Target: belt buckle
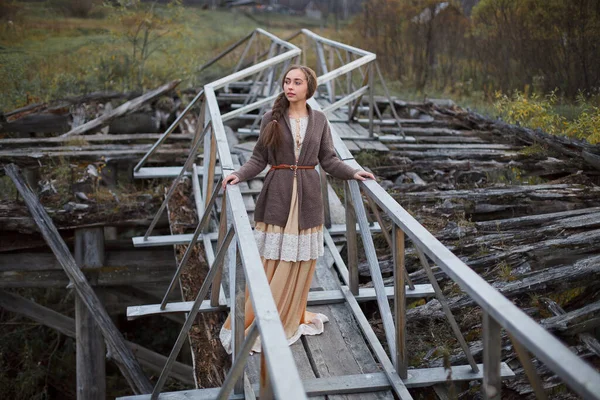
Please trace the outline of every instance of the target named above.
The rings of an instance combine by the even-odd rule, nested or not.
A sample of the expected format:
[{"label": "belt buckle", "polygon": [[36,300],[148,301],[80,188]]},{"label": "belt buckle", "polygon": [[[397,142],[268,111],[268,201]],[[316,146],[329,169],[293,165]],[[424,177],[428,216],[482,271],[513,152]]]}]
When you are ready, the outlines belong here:
[{"label": "belt buckle", "polygon": [[290,170],[294,171],[294,173],[297,169],[297,165],[290,165]]}]

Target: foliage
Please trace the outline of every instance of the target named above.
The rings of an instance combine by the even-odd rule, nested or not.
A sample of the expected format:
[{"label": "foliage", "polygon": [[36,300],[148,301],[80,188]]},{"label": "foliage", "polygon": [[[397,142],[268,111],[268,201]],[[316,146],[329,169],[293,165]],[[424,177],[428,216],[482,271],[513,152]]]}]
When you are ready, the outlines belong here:
[{"label": "foliage", "polygon": [[579,139],[584,139],[593,144],[600,143],[600,108],[589,103],[581,93],[578,97],[580,113],[575,119],[569,120],[555,111],[555,106],[558,100],[555,90],[543,98],[535,93],[530,96],[516,90],[511,96],[497,92],[496,97],[495,108],[507,122],[524,126],[534,129],[540,129],[545,132],[557,135],[565,135]]},{"label": "foliage", "polygon": [[435,90],[446,90],[451,94],[461,95],[482,91],[490,100],[497,89],[507,92],[529,86],[543,94],[558,87],[568,98],[574,99],[580,89],[589,92],[597,91],[600,86],[600,3],[596,0],[481,0],[468,16],[461,1],[423,0],[366,0],[362,15],[356,18],[351,41],[357,46],[367,48],[376,53],[381,65],[393,80],[397,79],[421,92]]}]

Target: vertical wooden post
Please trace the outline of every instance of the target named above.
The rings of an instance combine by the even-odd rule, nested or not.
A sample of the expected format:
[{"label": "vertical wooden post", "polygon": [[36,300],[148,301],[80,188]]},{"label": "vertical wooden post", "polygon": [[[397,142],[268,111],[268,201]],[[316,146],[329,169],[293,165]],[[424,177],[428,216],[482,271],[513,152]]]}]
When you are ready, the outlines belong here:
[{"label": "vertical wooden post", "polygon": [[356,226],[356,217],[350,196],[351,194],[348,183],[344,182],[345,196],[346,229],[348,261],[349,287],[352,294],[356,296],[359,294],[358,263],[358,242]]},{"label": "vertical wooden post", "polygon": [[[353,92],[352,91],[352,71],[350,71],[346,74],[347,84],[347,93],[348,95]],[[351,122],[352,118],[351,117],[351,111],[353,108],[353,101],[352,101],[347,104],[348,110],[347,114],[348,118],[348,122]],[[346,62],[348,65],[351,61],[351,57],[350,53],[347,49],[346,52]]]},{"label": "vertical wooden post", "polygon": [[369,96],[369,137],[373,137],[374,127],[373,121],[374,115],[374,86],[375,82],[374,75],[374,62],[370,62],[368,68],[367,72],[368,76]]},{"label": "vertical wooden post", "polygon": [[[230,305],[230,316],[232,335],[232,365],[237,358],[242,356],[241,352],[245,338],[245,316],[246,282],[242,262],[238,267],[237,262],[237,239],[235,236],[227,251],[223,267],[228,269],[229,277]],[[234,393],[237,394],[243,393],[244,387],[243,372],[240,377],[236,382],[234,386]],[[226,206],[221,212],[227,214],[227,222],[228,230],[231,225],[233,220],[233,215],[230,207]]]},{"label": "vertical wooden post", "polygon": [[307,65],[307,42],[306,35],[304,34],[302,34],[302,61],[303,65]]},{"label": "vertical wooden post", "polygon": [[[329,70],[332,71],[335,69],[334,66],[334,49],[333,47],[329,47]],[[333,104],[336,100],[335,87],[335,78],[332,82],[331,90],[332,90],[331,97],[331,101]]]},{"label": "vertical wooden post", "polygon": [[[222,195],[221,212],[219,224],[219,228],[217,244],[217,248],[219,248],[225,237],[227,233],[229,227],[227,215],[227,191],[225,190]],[[224,264],[224,268],[220,268],[215,277],[214,283],[211,287],[211,306],[215,307],[219,305],[219,300],[221,287],[222,277],[223,272],[228,273],[228,258],[226,255]],[[215,267],[214,265],[210,267]]]},{"label": "vertical wooden post", "polygon": [[484,376],[482,388],[484,399],[491,400],[501,400],[501,327],[488,313],[483,312],[483,346]]},{"label": "vertical wooden post", "polygon": [[531,356],[527,350],[520,342],[516,340],[514,336],[508,334],[511,341],[525,372],[532,387],[534,391],[536,399],[541,400],[547,400],[548,398],[544,390],[543,383],[538,374],[537,373],[536,369],[531,360]]},{"label": "vertical wooden post", "polygon": [[[211,155],[216,146],[213,148],[213,135],[212,129],[209,128],[204,137],[203,150],[203,165],[202,188],[202,195],[206,205],[210,197],[210,188],[214,182],[209,178],[210,173]],[[211,123],[210,118],[210,110],[205,101],[203,101],[202,107],[200,112],[202,125],[201,131],[205,129],[207,125]],[[212,177],[214,178],[214,166],[213,169],[213,173]]]},{"label": "vertical wooden post", "polygon": [[[204,157],[203,164],[204,162],[203,181],[203,187],[205,190],[202,194],[205,201],[205,206],[208,205],[214,185],[216,162],[217,149],[216,148],[216,138],[211,128],[210,135],[205,135],[205,148]],[[207,148],[210,153],[208,159],[207,156]]]},{"label": "vertical wooden post", "polygon": [[323,201],[324,211],[324,224],[327,229],[331,228],[331,218],[330,205],[328,191],[328,186],[327,173],[323,169],[319,167],[320,178],[321,182],[321,189]]},{"label": "vertical wooden post", "polygon": [[392,355],[395,361],[395,367],[400,378],[404,379],[408,378],[407,369],[406,328],[406,307],[405,284],[405,253],[404,232],[394,223],[392,229],[392,234],[394,269],[394,309],[396,320],[396,354]]},{"label": "vertical wooden post", "polygon": [[[92,315],[78,295],[75,302],[76,338],[77,398],[83,400],[102,400],[106,399],[105,356],[106,352],[104,340],[101,332],[94,321]],[[102,227],[81,229],[75,231],[75,258],[77,265],[81,268],[99,268],[103,266],[105,261],[104,248],[104,231]],[[101,299],[101,294],[96,290],[97,296]],[[93,284],[94,279],[90,279],[90,284]]]}]

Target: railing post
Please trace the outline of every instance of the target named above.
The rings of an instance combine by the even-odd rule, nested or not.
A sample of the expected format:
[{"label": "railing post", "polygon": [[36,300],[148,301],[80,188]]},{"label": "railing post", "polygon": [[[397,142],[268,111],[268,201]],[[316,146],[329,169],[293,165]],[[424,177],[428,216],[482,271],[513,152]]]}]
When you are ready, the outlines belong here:
[{"label": "railing post", "polygon": [[501,327],[488,313],[483,312],[483,346],[484,376],[482,388],[482,392],[484,399],[491,400],[501,400]]},{"label": "railing post", "polygon": [[[224,239],[229,227],[228,223],[227,212],[227,204],[226,189],[222,194],[221,212],[219,224],[219,230],[218,234],[217,247],[219,247]],[[223,270],[221,268],[215,277],[214,285],[211,288],[211,306],[215,307],[219,305],[219,299]],[[229,266],[228,259],[229,251],[225,257],[224,266],[226,273],[229,271],[228,266]]]},{"label": "railing post", "polygon": [[[204,146],[203,169],[202,195],[205,201],[205,206],[207,205],[210,197],[209,193],[213,190],[216,161],[216,139],[212,128],[204,138]],[[207,228],[204,232],[208,232]]]},{"label": "railing post", "polygon": [[405,253],[404,232],[394,223],[392,229],[393,254],[394,266],[394,311],[396,319],[396,354],[393,355],[396,369],[400,378],[405,379],[408,377],[407,368],[406,331],[406,307],[405,284]]},{"label": "railing post", "polygon": [[374,115],[374,85],[375,81],[374,76],[374,61],[368,64],[367,74],[368,74],[369,98],[369,127],[368,131],[369,133],[369,137],[373,137],[374,129],[374,125],[373,121]]},{"label": "railing post", "polygon": [[[349,71],[346,75],[347,83],[346,81],[347,87],[347,92],[348,94],[352,93],[352,71]],[[348,110],[347,114],[348,118],[348,122],[352,122],[351,112],[352,108],[353,110],[353,105],[354,101],[352,101],[348,103]],[[350,53],[347,49],[346,52],[346,62],[349,63],[351,62],[351,58]]]},{"label": "railing post", "polygon": [[356,226],[356,217],[351,199],[351,192],[349,188],[349,184],[346,182],[344,183],[345,197],[346,236],[348,262],[349,288],[352,294],[356,296],[359,294],[358,263],[358,242]]},{"label": "railing post", "polygon": [[[334,66],[334,48],[330,46],[329,47],[329,70],[331,71],[335,69]],[[331,89],[331,101],[333,104],[336,100],[335,85],[335,79],[330,82],[332,82]]]},{"label": "railing post", "polygon": [[[76,371],[77,399],[104,399],[106,395],[106,386],[105,355],[106,351],[105,342],[101,332],[94,320],[92,314],[80,297],[76,295],[75,300],[76,350]],[[79,229],[75,230],[75,259],[79,268],[100,268],[105,265],[104,230],[100,227],[96,228]],[[102,290],[95,289],[99,298],[102,299]]]},{"label": "railing post", "polygon": [[[247,290],[243,262],[237,263],[236,257],[237,247],[237,236],[226,253],[226,261],[225,265],[228,269],[229,275],[230,301],[230,316],[232,336],[232,364],[238,357],[243,357],[242,350],[243,344],[245,340],[245,303]],[[238,394],[244,391],[243,373],[236,382],[234,386],[234,393]],[[228,224],[232,224],[233,215],[229,206],[221,210],[227,213]]]},{"label": "railing post", "polygon": [[302,54],[302,61],[303,65],[307,65],[307,48],[308,50],[307,43],[306,34],[302,34]]},{"label": "railing post", "polygon": [[521,363],[531,385],[534,391],[536,399],[541,400],[545,400],[548,398],[544,390],[543,383],[537,373],[535,367],[531,361],[531,357],[529,353],[526,348],[509,333],[508,334],[510,339]]}]

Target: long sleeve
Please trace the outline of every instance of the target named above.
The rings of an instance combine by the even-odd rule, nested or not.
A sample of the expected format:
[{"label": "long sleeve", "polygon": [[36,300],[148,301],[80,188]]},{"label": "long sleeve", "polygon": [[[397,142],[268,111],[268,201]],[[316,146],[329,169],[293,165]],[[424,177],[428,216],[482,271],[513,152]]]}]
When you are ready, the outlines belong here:
[{"label": "long sleeve", "polygon": [[325,171],[338,179],[347,180],[353,179],[355,173],[361,169],[354,169],[340,160],[335,151],[333,140],[328,121],[325,121],[325,130],[321,138],[321,142],[318,156],[320,164]]},{"label": "long sleeve", "polygon": [[251,158],[244,163],[238,170],[232,173],[232,174],[237,176],[241,182],[254,178],[257,175],[264,170],[267,164],[268,154],[268,150],[262,143],[260,139],[264,132],[267,122],[265,116],[261,120],[259,138],[253,150]]}]

